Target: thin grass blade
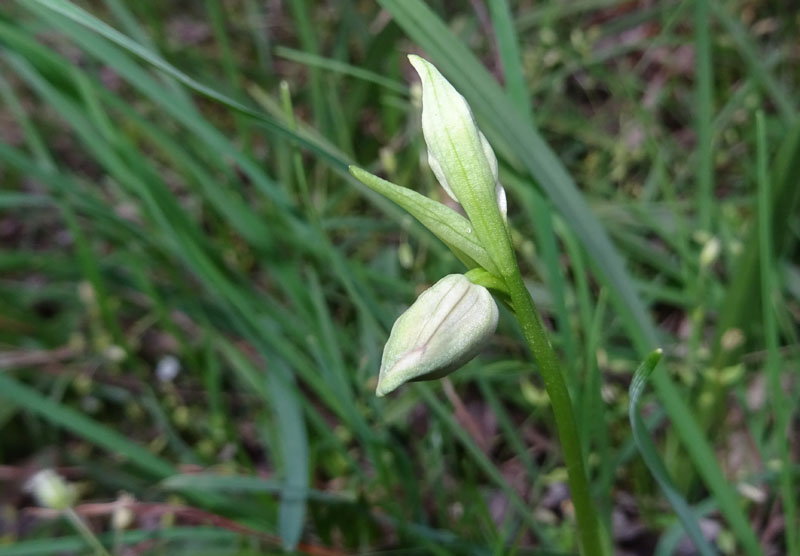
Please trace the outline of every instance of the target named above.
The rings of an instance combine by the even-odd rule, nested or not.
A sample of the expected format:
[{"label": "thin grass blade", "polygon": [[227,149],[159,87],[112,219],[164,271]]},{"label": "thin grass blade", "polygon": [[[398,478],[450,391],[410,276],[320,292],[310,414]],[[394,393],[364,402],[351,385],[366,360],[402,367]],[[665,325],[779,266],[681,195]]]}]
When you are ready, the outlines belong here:
[{"label": "thin grass blade", "polygon": [[635,373],[630,386],[629,417],[635,442],[642,458],[670,504],[674,510],[686,533],[702,556],[715,556],[716,552],[705,538],[699,526],[697,518],[670,479],[668,472],[657,451],[639,411],[640,398],[647,384],[648,379],[655,369],[661,358],[662,352],[660,349],[653,352],[641,365]]}]

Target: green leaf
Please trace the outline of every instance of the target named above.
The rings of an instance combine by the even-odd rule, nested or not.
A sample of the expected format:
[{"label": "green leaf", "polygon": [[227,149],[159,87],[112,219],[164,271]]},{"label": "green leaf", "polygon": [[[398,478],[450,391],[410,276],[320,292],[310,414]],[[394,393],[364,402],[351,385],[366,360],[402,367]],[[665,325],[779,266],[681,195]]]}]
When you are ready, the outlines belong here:
[{"label": "green leaf", "polygon": [[399,205],[413,216],[453,250],[466,266],[472,268],[480,266],[495,274],[496,267],[477,238],[469,221],[452,209],[438,202],[424,196],[410,189],[401,187],[355,166],[350,166],[350,173],[368,187]]},{"label": "green leaf", "polygon": [[698,519],[676,488],[670,478],[667,470],[659,455],[647,428],[639,412],[639,401],[649,378],[661,359],[662,350],[658,349],[650,354],[640,366],[635,373],[630,386],[629,417],[636,445],[645,463],[677,515],[687,534],[694,543],[700,554],[704,556],[712,556],[717,553],[706,540],[698,524]]}]

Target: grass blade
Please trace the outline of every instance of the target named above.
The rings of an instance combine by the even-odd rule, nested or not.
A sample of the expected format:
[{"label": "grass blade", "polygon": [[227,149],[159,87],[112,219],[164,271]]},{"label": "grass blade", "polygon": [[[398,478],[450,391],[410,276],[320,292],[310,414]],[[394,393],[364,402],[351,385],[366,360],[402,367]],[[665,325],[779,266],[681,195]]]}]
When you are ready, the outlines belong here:
[{"label": "grass blade", "polygon": [[[347,163],[338,153],[332,152],[322,144],[289,129],[278,121],[196,80],[169,63],[160,56],[126,36],[77,6],[64,0],[33,0],[33,4],[25,7],[41,6],[88,29],[150,64],[196,92],[220,103],[232,109],[252,117],[268,129],[295,142],[301,146],[314,152],[341,172],[346,173]],[[72,36],[76,42],[81,42],[79,37]],[[187,108],[183,105],[178,108]]]},{"label": "grass blade", "polygon": [[[240,536],[228,530],[208,527],[177,527],[166,529],[124,531],[119,539],[122,545],[135,545],[148,541],[159,541],[163,544],[174,542],[169,554],[196,554],[199,548],[223,542],[233,551]],[[50,556],[54,554],[79,553],[86,548],[86,544],[83,538],[75,536],[19,541],[11,545],[0,547],[0,556]],[[113,535],[102,535],[98,537],[104,542],[109,544],[116,540]],[[179,548],[181,542],[187,543],[187,548]]]},{"label": "grass blade", "polygon": [[629,417],[635,442],[644,461],[673,509],[688,535],[701,555],[706,556],[714,556],[716,552],[704,537],[696,516],[673,484],[652,440],[639,411],[640,398],[651,374],[655,369],[661,359],[662,351],[658,349],[648,356],[635,373],[630,386]]},{"label": "grass blade", "polygon": [[756,115],[756,134],[758,189],[758,233],[760,241],[760,273],[761,295],[765,340],[767,354],[766,369],[772,407],[774,407],[775,423],[778,432],[775,437],[781,462],[779,481],[785,523],[784,527],[788,556],[796,556],[800,554],[799,524],[797,519],[796,491],[791,468],[792,463],[789,442],[789,426],[794,403],[791,399],[787,399],[781,381],[781,357],[779,353],[779,338],[775,312],[776,298],[780,295],[772,249],[772,223],[770,211],[771,186],[768,168],[768,150],[764,113],[760,110]]},{"label": "grass blade", "polygon": [[740,22],[729,13],[727,8],[715,0],[707,0],[715,17],[729,33],[747,66],[749,71],[761,86],[765,93],[769,95],[777,106],[783,119],[788,122],[794,124],[797,118],[797,108],[789,95],[782,86],[768,70],[767,66],[763,63],[764,57],[753,43],[748,33],[742,26]]},{"label": "grass blade", "polygon": [[509,96],[519,112],[525,117],[525,121],[532,122],[531,105],[521,62],[518,39],[508,0],[496,0],[489,3],[490,12],[498,45],[498,49],[501,56],[506,87]]},{"label": "grass blade", "polygon": [[300,539],[306,514],[306,494],[309,484],[308,444],[305,425],[296,387],[291,373],[280,360],[272,360],[273,371],[267,374],[267,382],[270,393],[281,440],[281,455],[286,478],[279,510],[279,530],[285,550],[294,550]]},{"label": "grass blade", "polygon": [[[732,274],[732,282],[729,286],[720,312],[714,346],[715,354],[713,361],[714,367],[723,368],[731,364],[739,354],[739,350],[725,350],[720,340],[725,332],[737,328],[743,331],[748,339],[752,334],[752,328],[760,322],[761,294],[758,277],[760,256],[759,222],[755,228],[745,242],[745,246]],[[785,135],[776,155],[770,165],[771,192],[771,225],[772,249],[775,254],[781,253],[788,243],[790,235],[783,233],[785,226],[800,204],[800,189],[797,185],[797,177],[800,173],[800,122]]]},{"label": "grass blade", "polygon": [[712,210],[714,206],[714,198],[712,132],[713,109],[712,105],[713,95],[713,77],[708,0],[695,0],[695,15],[694,19],[695,45],[696,114],[698,155],[697,170],[697,181],[699,200],[699,225],[702,229],[711,233],[712,227]]},{"label": "grass blade", "polygon": [[0,397],[13,402],[23,409],[38,415],[55,425],[71,432],[108,451],[128,458],[131,464],[158,478],[165,478],[176,473],[176,469],[169,463],[155,456],[147,449],[132,442],[123,435],[106,426],[100,424],[75,410],[57,403],[11,377],[6,371],[0,371]]},{"label": "grass blade", "polygon": [[[160,484],[167,489],[254,493],[264,493],[281,494],[288,491],[286,485],[281,481],[254,476],[244,475],[225,475],[210,473],[190,473],[171,476]],[[332,502],[351,502],[355,500],[355,495],[332,493],[311,489],[295,493],[317,501]]]},{"label": "grass blade", "polygon": [[278,57],[308,66],[326,70],[330,72],[346,75],[381,86],[404,97],[409,94],[408,88],[405,84],[382,75],[353,65],[307,52],[278,45],[274,50],[274,54]]},{"label": "grass blade", "polygon": [[306,496],[309,486],[309,474],[308,451],[305,423],[291,373],[279,359],[271,358],[269,372],[260,373],[244,356],[240,351],[227,342],[220,340],[219,346],[234,368],[264,400],[273,409],[279,432],[280,448],[279,452],[285,477],[283,485],[281,503],[279,510],[279,530],[283,545],[286,550],[293,550],[297,545],[301,537],[306,511]]}]

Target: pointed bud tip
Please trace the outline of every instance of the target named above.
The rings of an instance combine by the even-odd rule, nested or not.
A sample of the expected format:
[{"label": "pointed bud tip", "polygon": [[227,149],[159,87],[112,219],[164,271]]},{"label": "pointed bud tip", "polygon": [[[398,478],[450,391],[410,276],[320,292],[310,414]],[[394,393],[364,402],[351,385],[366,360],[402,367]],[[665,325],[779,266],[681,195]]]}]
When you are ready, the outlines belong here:
[{"label": "pointed bud tip", "polygon": [[411,54],[407,56],[410,63],[419,74],[420,78],[424,78],[424,70],[436,69],[435,66],[425,59],[417,55]]},{"label": "pointed bud tip", "polygon": [[369,187],[369,184],[366,180],[372,175],[360,167],[355,165],[348,165],[348,172],[355,178]]},{"label": "pointed bud tip", "polygon": [[389,384],[387,380],[383,380],[383,377],[380,377],[376,389],[376,397],[382,398],[393,391],[399,387],[399,384]]}]

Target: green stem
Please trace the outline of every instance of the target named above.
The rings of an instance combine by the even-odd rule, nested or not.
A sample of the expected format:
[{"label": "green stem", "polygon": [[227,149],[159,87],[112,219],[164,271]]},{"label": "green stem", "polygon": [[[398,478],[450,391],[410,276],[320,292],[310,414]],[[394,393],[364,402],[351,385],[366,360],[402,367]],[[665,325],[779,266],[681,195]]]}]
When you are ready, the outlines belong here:
[{"label": "green stem", "polygon": [[105,548],[94,533],[91,530],[79,515],[75,512],[73,508],[69,507],[64,510],[64,514],[79,533],[84,539],[93,549],[96,556],[111,556]]},{"label": "green stem", "polygon": [[542,375],[546,390],[551,401],[568,475],[568,482],[575,511],[580,538],[581,552],[584,556],[602,556],[603,550],[597,516],[592,502],[575,419],[568,389],[555,352],[552,347],[536,307],[523,281],[518,268],[505,277],[517,318],[525,338]]}]

